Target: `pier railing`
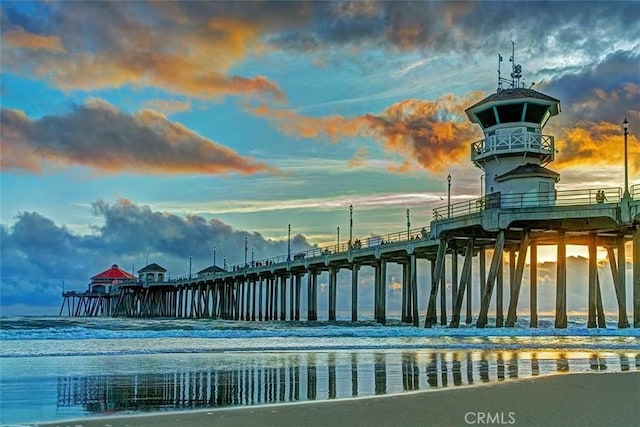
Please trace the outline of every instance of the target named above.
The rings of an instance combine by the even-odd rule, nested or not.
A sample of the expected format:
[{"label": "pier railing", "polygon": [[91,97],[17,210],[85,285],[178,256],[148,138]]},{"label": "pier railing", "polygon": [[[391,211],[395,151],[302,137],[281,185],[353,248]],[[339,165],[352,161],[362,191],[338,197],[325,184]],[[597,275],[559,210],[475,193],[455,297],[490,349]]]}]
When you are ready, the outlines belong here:
[{"label": "pier railing", "polygon": [[630,192],[633,200],[640,200],[640,184],[635,184],[630,187]]},{"label": "pier railing", "polygon": [[[393,233],[382,235],[376,235],[363,238],[354,239],[353,242],[346,241],[338,244],[312,248],[304,251],[298,251],[292,252],[290,256],[286,254],[277,256],[250,261],[245,264],[241,263],[228,266],[226,271],[206,274],[201,277],[206,278],[216,277],[232,272],[249,272],[251,270],[273,265],[275,266],[328,255],[359,251],[379,247],[379,246],[405,242],[411,240],[428,239],[430,235],[430,230],[428,226],[419,228],[415,228]],[[177,281],[188,280],[189,276],[185,275],[174,280]]]},{"label": "pier railing", "polygon": [[522,208],[556,206],[572,206],[589,205],[603,203],[618,203],[622,196],[622,189],[618,187],[607,188],[568,190],[561,190],[545,192],[511,193],[510,194],[492,193],[483,197],[435,208],[433,214],[434,221],[443,220],[450,218],[481,213],[484,209],[501,208],[505,209],[514,208]]}]

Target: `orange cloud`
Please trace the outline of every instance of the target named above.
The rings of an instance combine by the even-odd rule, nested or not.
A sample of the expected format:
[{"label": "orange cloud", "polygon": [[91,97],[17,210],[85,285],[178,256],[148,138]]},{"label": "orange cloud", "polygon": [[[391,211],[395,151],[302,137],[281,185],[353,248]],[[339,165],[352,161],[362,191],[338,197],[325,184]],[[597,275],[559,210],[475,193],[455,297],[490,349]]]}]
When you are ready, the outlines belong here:
[{"label": "orange cloud", "polygon": [[144,103],[145,107],[151,109],[159,111],[163,113],[168,114],[187,111],[191,111],[191,103],[188,101],[166,100],[162,99],[153,99],[147,101]]},{"label": "orange cloud", "polygon": [[[285,96],[276,83],[263,76],[241,76],[230,74],[229,70],[250,53],[261,53],[263,49],[259,36],[259,28],[252,23],[232,18],[216,17],[200,22],[195,22],[180,14],[164,28],[158,21],[167,18],[168,8],[151,6],[149,19],[138,20],[125,18],[130,12],[127,5],[119,4],[101,11],[108,14],[97,22],[95,31],[87,33],[84,21],[93,21],[96,12],[91,6],[79,5],[63,24],[51,26],[58,34],[44,36],[32,33],[20,27],[4,32],[2,48],[4,66],[12,72],[30,74],[46,79],[63,90],[87,90],[120,87],[127,85],[160,87],[170,92],[206,99],[228,96],[271,97],[280,102],[285,100]],[[110,25],[110,21],[118,23],[117,27]],[[64,9],[67,5],[56,5]]]},{"label": "orange cloud", "polygon": [[269,119],[283,132],[305,138],[326,138],[334,142],[351,137],[371,137],[381,143],[385,149],[404,158],[403,164],[389,167],[392,172],[407,172],[413,169],[411,165],[417,163],[427,170],[438,172],[468,156],[470,142],[477,138],[478,130],[474,125],[467,121],[464,115],[464,108],[472,103],[471,99],[479,98],[479,94],[473,93],[463,99],[457,99],[451,94],[434,101],[425,101],[414,99],[403,100],[392,105],[381,113],[350,117],[335,116],[317,117],[302,116],[291,110],[273,109],[263,104],[256,107],[246,107],[254,114]]},{"label": "orange cloud", "polygon": [[77,106],[70,114],[59,116],[46,116],[34,121],[20,111],[2,108],[1,116],[3,153],[0,162],[0,169],[22,171],[40,174],[47,167],[86,166],[102,173],[171,174],[225,174],[233,172],[247,174],[276,171],[263,163],[239,155],[229,148],[201,136],[178,123],[169,121],[165,115],[153,110],[144,110],[129,116],[101,99],[94,99],[81,106]]},{"label": "orange cloud", "polygon": [[31,50],[42,50],[52,52],[65,52],[62,41],[58,36],[49,36],[30,33],[21,28],[17,28],[17,29],[6,32],[2,34],[3,43],[7,45],[15,48]]},{"label": "orange cloud", "polygon": [[[620,123],[579,121],[573,127],[561,129],[556,141],[556,146],[559,151],[555,163],[560,166],[570,166],[590,164],[611,165],[621,165],[624,157],[624,140]],[[640,172],[640,142],[637,136],[630,133],[628,137],[628,157],[630,172]]]}]

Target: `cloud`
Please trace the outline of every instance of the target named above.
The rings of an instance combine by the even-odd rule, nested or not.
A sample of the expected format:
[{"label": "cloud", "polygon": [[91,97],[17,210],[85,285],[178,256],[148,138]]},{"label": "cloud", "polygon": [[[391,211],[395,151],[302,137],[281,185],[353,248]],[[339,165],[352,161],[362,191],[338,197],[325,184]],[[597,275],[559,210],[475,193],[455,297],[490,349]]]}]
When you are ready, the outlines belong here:
[{"label": "cloud", "polygon": [[60,37],[54,36],[48,36],[30,33],[21,28],[5,32],[2,36],[4,43],[15,48],[31,50],[42,50],[52,52],[64,53],[65,51]]},{"label": "cloud", "polygon": [[[624,142],[620,123],[579,121],[575,127],[562,129],[558,139],[557,147],[559,152],[554,163],[559,167],[593,165],[622,165],[624,157]],[[640,140],[631,133],[628,137],[628,157],[630,172],[640,173]]]},{"label": "cloud", "polygon": [[[121,199],[112,204],[101,200],[93,203],[92,211],[103,225],[93,227],[94,233],[85,235],[76,234],[36,212],[24,212],[17,215],[15,223],[10,226],[0,225],[0,237],[2,241],[0,248],[0,280],[2,288],[1,301],[2,306],[21,304],[33,306],[55,306],[61,304],[60,295],[63,281],[67,290],[85,290],[90,277],[115,263],[128,271],[141,268],[148,262],[156,262],[169,270],[172,278],[188,274],[189,257],[192,257],[193,273],[212,264],[214,246],[217,252],[216,264],[222,266],[225,257],[229,266],[244,262],[244,239],[247,239],[249,251],[254,250],[256,259],[282,255],[287,253],[287,241],[266,240],[260,233],[238,230],[216,219],[208,220],[196,215],[177,216],[166,212],[153,211],[149,206],[140,206],[129,200]],[[302,235],[294,235],[291,242],[292,251],[302,251],[311,248]]]},{"label": "cloud", "polygon": [[[479,93],[473,93],[458,100],[452,95],[446,95],[435,101],[408,99],[394,103],[379,114],[368,114],[351,117],[344,117],[336,115],[321,117],[303,116],[292,110],[274,109],[264,104],[254,107],[246,107],[249,111],[258,116],[264,117],[271,121],[284,133],[304,138],[327,139],[335,143],[344,138],[359,137],[371,137],[380,142],[386,150],[402,157],[404,161],[399,165],[391,166],[390,170],[397,172],[406,172],[412,170],[412,165],[416,164],[429,171],[438,172],[467,156],[469,142],[477,133],[477,129],[464,117],[464,108],[479,97]],[[363,155],[361,151],[356,157]]]},{"label": "cloud", "polygon": [[168,100],[162,99],[152,99],[145,102],[144,105],[145,108],[155,110],[161,112],[165,114],[170,114],[180,112],[191,111],[191,102],[187,101]]},{"label": "cloud", "polygon": [[[62,2],[40,5],[39,21],[20,12],[20,4],[8,4],[3,14],[3,41],[2,45],[3,65],[9,72],[36,76],[66,91],[117,88],[127,85],[159,87],[169,92],[205,99],[229,96],[270,97],[281,102],[286,98],[277,85],[264,76],[242,76],[230,73],[230,69],[250,53],[259,54],[263,49],[259,39],[260,29],[250,21],[217,14],[223,8],[212,7],[198,18],[179,11],[190,5],[162,5],[122,2],[107,2],[69,3]],[[169,8],[172,15],[167,14]]]},{"label": "cloud", "polygon": [[83,105],[76,105],[69,114],[58,116],[47,116],[33,120],[20,111],[8,109],[2,109],[1,120],[3,132],[3,153],[1,166],[2,170],[15,170],[42,173],[47,166],[63,167],[73,165],[86,166],[102,173],[117,173],[126,172],[142,174],[224,174],[234,172],[248,174],[274,171],[264,164],[241,156],[232,150],[197,134],[177,122],[169,121],[166,116],[153,110],[143,110],[130,115],[99,99],[93,98]]}]

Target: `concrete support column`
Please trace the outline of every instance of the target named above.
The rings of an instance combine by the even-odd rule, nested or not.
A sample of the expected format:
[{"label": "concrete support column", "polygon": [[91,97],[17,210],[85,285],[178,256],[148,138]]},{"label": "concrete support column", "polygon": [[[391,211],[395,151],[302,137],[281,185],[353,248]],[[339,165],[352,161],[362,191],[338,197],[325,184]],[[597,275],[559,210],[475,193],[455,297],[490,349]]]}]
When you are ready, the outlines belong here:
[{"label": "concrete support column", "polygon": [[357,310],[358,300],[358,274],[359,266],[355,264],[352,264],[351,269],[352,276],[351,285],[351,318],[352,322],[357,322],[358,318]]},{"label": "concrete support column", "polygon": [[435,262],[431,259],[431,286],[424,326],[425,328],[430,327],[437,322],[436,303],[437,293],[441,276],[441,272],[444,266],[444,259],[446,248],[446,241],[440,240],[438,244],[437,256]]},{"label": "concrete support column", "polygon": [[408,263],[401,263],[403,272],[402,275],[402,286],[401,307],[401,322],[408,322],[409,315],[408,312]]},{"label": "concrete support column", "polygon": [[277,276],[274,276],[272,280],[273,291],[272,298],[273,299],[272,306],[273,312],[272,310],[272,315],[271,320],[277,320],[278,318],[278,295],[279,293],[278,280]]},{"label": "concrete support column", "polygon": [[412,253],[410,256],[409,265],[408,263],[410,282],[410,305],[411,321],[413,325],[417,327],[419,324],[418,303],[417,294],[417,257],[415,253]]},{"label": "concrete support column", "polygon": [[479,271],[480,291],[479,298],[481,302],[483,296],[485,292],[486,284],[486,251],[485,247],[479,247]]},{"label": "concrete support column", "polygon": [[486,326],[487,322],[487,316],[494,285],[498,274],[499,267],[502,263],[502,258],[505,236],[504,230],[500,230],[497,236],[489,271],[481,301],[481,307],[477,322],[476,324],[478,328],[482,328]]},{"label": "concrete support column", "polygon": [[[496,284],[496,327],[501,327],[504,325],[503,304],[504,282],[504,263],[501,261],[498,266],[498,270]],[[502,253],[501,259],[503,255]]]},{"label": "concrete support column", "polygon": [[626,310],[626,266],[625,243],[624,235],[620,235],[617,237],[618,259],[618,288],[619,286],[618,295],[618,328],[626,328],[630,327]]},{"label": "concrete support column", "polygon": [[387,292],[386,283],[387,269],[387,265],[385,260],[381,260],[380,269],[380,299],[381,303],[380,308],[380,323],[386,324],[386,296]]},{"label": "concrete support column", "polygon": [[264,281],[262,276],[260,276],[258,280],[258,320],[261,321],[263,320],[263,281]]},{"label": "concrete support column", "polygon": [[294,309],[295,320],[298,321],[300,320],[300,313],[301,285],[302,277],[300,274],[296,274],[295,277],[295,311]]},{"label": "concrete support column", "polygon": [[635,230],[632,231],[633,235],[633,305],[634,309],[633,314],[633,322],[634,328],[640,328],[640,226],[636,226]]},{"label": "concrete support column", "polygon": [[451,302],[452,316],[457,304],[456,300],[458,295],[458,260],[456,242],[452,240],[449,244],[451,251],[451,283],[452,289],[451,296],[452,294]]},{"label": "concrete support column", "polygon": [[469,267],[469,273],[467,278],[465,295],[466,293],[466,315],[465,324],[472,324],[472,299],[473,291],[472,293],[473,261],[473,248],[472,246],[471,259],[471,264]]},{"label": "concrete support column", "polygon": [[587,328],[596,328],[596,317],[597,283],[598,278],[597,261],[596,257],[597,255],[597,237],[594,233],[589,236],[588,249],[589,253],[588,268],[588,317]]},{"label": "concrete support column", "polygon": [[537,306],[537,244],[534,240],[530,246],[531,253],[530,258],[530,327],[537,327],[538,323]]},{"label": "concrete support column", "polygon": [[565,232],[559,230],[557,240],[557,267],[556,290],[556,302],[555,325],[556,328],[567,328],[566,301],[566,251]]},{"label": "concrete support column", "polygon": [[289,278],[290,290],[290,295],[289,299],[290,305],[290,315],[289,319],[294,321],[295,317],[295,291],[297,275],[293,274],[291,274]]},{"label": "concrete support column", "polygon": [[462,306],[462,303],[465,293],[469,296],[470,292],[467,287],[471,273],[471,268],[473,256],[473,237],[468,240],[463,266],[462,273],[460,280],[460,286],[457,294],[453,296],[455,303],[452,313],[452,318],[450,327],[459,327],[460,319],[460,314]]},{"label": "concrete support column", "polygon": [[308,321],[317,321],[317,272],[312,270],[308,271]]},{"label": "concrete support column", "polygon": [[252,279],[251,284],[252,282],[252,298],[251,317],[251,321],[256,321],[256,288],[257,286],[256,279]]},{"label": "concrete support column", "polygon": [[440,273],[440,309],[441,307],[440,314],[440,325],[447,325],[447,309],[446,305],[447,301],[446,296],[446,257],[447,256],[443,257],[443,262],[442,269]]},{"label": "concrete support column", "polygon": [[328,312],[329,321],[336,321],[336,311],[337,299],[336,301],[337,293],[337,273],[338,269],[330,267],[329,274],[329,314]]},{"label": "concrete support column", "polygon": [[529,230],[524,230],[521,240],[516,264],[515,257],[511,257],[511,269],[516,268],[511,275],[511,292],[509,302],[509,306],[507,318],[507,327],[513,327],[517,318],[517,308],[526,259],[527,252],[529,244]]},{"label": "concrete support column", "polygon": [[282,321],[286,320],[286,293],[287,275],[284,275],[280,276],[280,289],[281,294],[280,297],[280,320]]}]

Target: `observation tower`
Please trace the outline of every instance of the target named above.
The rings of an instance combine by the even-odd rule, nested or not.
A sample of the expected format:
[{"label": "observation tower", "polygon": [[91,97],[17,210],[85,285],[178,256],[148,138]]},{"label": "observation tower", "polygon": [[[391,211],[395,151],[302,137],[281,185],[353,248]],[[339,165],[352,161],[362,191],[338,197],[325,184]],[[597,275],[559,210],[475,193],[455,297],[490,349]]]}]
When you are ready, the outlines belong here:
[{"label": "observation tower", "polygon": [[515,63],[515,52],[512,46],[512,54],[509,60],[512,64],[511,79],[502,78],[500,68],[503,58],[498,53],[498,87],[496,92],[468,108],[466,112],[469,119],[480,126],[484,133],[484,139],[473,143],[471,147],[471,159],[475,165],[484,171],[485,175],[484,193],[487,197],[487,202],[491,204],[491,195],[499,193],[503,195],[535,193],[537,197],[527,197],[526,205],[543,206],[553,202],[555,186],[559,179],[559,174],[545,167],[554,160],[555,149],[553,136],[543,134],[543,129],[549,119],[560,112],[560,101],[537,91],[524,87],[521,65]]}]

